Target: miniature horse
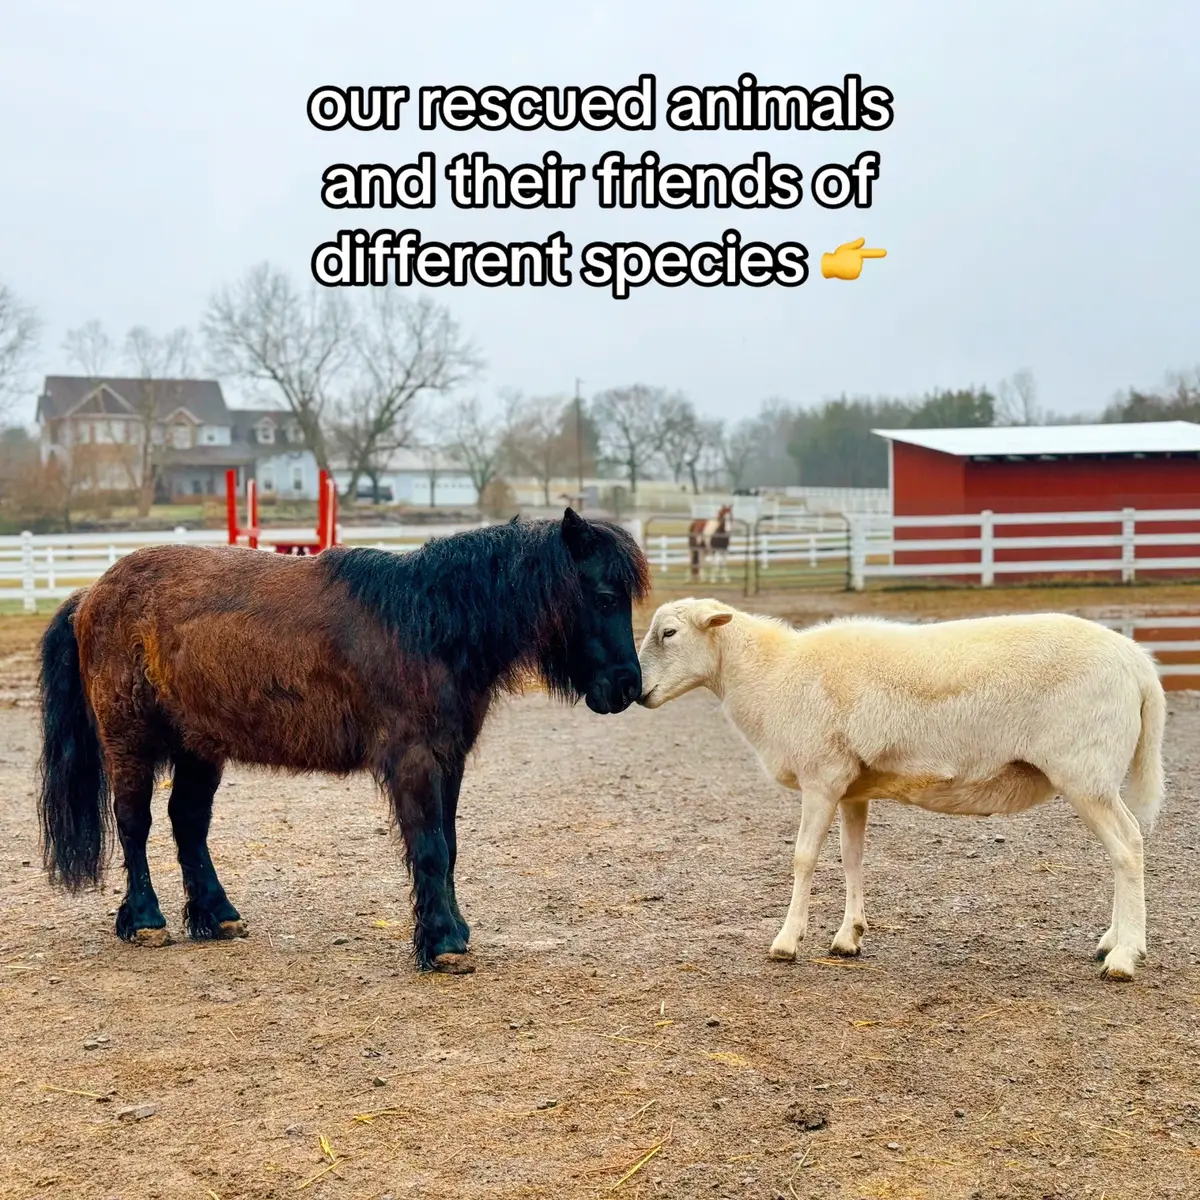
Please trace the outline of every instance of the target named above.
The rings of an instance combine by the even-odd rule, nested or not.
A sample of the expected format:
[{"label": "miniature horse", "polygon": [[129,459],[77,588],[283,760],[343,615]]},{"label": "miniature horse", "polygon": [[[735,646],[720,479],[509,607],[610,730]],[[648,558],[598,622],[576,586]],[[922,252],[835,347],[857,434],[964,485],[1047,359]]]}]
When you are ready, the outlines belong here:
[{"label": "miniature horse", "polygon": [[174,775],[168,809],[186,890],[185,925],[194,939],[246,937],[246,926],[217,878],[206,844],[213,800],[226,762],[260,764],[295,772],[372,773],[386,793],[403,838],[413,887],[415,956],[421,969],[470,971],[469,930],[455,898],[456,813],[464,764],[494,698],[533,674],[560,700],[585,700],[594,713],[620,713],[639,697],[641,682],[630,609],[650,588],[647,561],[629,533],[612,523],[584,520],[568,507],[561,521],[516,522],[435,539],[413,554],[338,548],[300,559],[233,547],[158,546],[131,553],[59,609],[42,641],[43,752],[39,807],[45,864],[51,880],[73,891],[100,883],[111,833],[110,792],[128,885],[115,925],[120,938],[148,946],[170,941],[145,857],[155,774],[170,764]]},{"label": "miniature horse", "polygon": [[[689,526],[690,576],[693,581],[699,581],[702,563],[706,568],[712,563],[712,570],[705,570],[706,582],[715,582],[719,570],[722,579],[728,582],[727,555],[730,542],[729,519],[732,513],[732,505],[724,505],[719,510],[716,518],[694,520]],[[711,574],[712,580],[706,577]]]}]

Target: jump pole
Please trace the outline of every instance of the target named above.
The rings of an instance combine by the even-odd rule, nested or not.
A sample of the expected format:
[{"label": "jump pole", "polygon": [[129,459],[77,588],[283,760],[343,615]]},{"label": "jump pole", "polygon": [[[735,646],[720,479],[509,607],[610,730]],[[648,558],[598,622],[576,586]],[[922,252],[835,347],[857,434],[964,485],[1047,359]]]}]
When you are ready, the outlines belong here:
[{"label": "jump pole", "polygon": [[247,493],[247,506],[249,525],[247,530],[248,544],[251,549],[257,549],[259,528],[258,520],[257,487],[255,479],[249,478],[246,485]]},{"label": "jump pole", "polygon": [[228,545],[236,545],[238,540],[236,474],[236,470],[231,468],[226,470],[226,500],[228,535]]}]

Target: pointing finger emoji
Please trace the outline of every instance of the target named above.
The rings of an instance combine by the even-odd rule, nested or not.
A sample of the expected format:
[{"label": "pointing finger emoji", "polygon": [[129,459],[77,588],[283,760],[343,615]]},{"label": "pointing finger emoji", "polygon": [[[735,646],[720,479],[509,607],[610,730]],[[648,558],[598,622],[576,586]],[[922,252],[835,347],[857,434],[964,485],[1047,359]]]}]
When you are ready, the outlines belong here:
[{"label": "pointing finger emoji", "polygon": [[856,280],[861,272],[864,258],[884,258],[888,252],[881,248],[864,248],[865,239],[860,237],[854,241],[842,244],[834,252],[823,254],[821,266],[823,277],[828,278],[836,278],[844,280]]}]

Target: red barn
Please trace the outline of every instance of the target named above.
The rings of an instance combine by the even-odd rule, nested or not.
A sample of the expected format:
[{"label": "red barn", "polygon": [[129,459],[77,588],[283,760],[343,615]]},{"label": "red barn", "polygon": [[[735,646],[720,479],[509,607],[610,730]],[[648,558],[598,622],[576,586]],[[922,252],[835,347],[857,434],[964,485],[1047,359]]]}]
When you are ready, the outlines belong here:
[{"label": "red barn", "polygon": [[[895,517],[932,515],[1096,512],[1117,513],[1127,508],[1138,509],[1137,533],[1200,534],[1200,522],[1149,521],[1140,514],[1155,510],[1200,510],[1200,423],[1173,421],[1148,423],[886,430],[872,431],[888,441],[890,506]],[[1113,562],[1112,572],[1121,572],[1121,546],[1078,546],[1006,547],[997,542],[994,563],[1029,561]],[[1021,537],[1091,537],[1122,534],[1121,518],[1105,523],[1067,521],[1024,525],[1000,523],[994,532],[997,539]],[[895,564],[980,562],[980,550],[896,551]],[[1200,535],[1194,545],[1137,546],[1138,574],[1146,571],[1146,558],[1174,559],[1200,556]],[[899,528],[896,541],[979,537],[979,527]],[[1001,577],[1011,582],[1021,576],[1000,570]],[[1095,566],[1081,569],[1096,575]]]}]

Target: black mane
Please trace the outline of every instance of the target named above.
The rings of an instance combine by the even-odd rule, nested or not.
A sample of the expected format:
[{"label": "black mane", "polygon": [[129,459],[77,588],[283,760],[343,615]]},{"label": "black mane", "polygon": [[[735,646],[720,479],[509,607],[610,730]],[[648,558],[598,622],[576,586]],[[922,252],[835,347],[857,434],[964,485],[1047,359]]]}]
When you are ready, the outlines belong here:
[{"label": "black mane", "polygon": [[[578,699],[567,672],[565,639],[578,617],[582,601],[577,568],[564,541],[561,522],[555,520],[515,521],[430,540],[421,549],[403,554],[370,548],[327,550],[322,556],[332,578],[346,582],[352,595],[395,636],[402,651],[415,657],[440,659],[460,683],[481,694],[514,686],[524,671],[534,670],[553,695],[572,701]],[[627,530],[607,521],[589,521],[597,554],[604,556],[604,577],[625,589],[636,603],[649,592],[649,578],[644,556]]]}]

